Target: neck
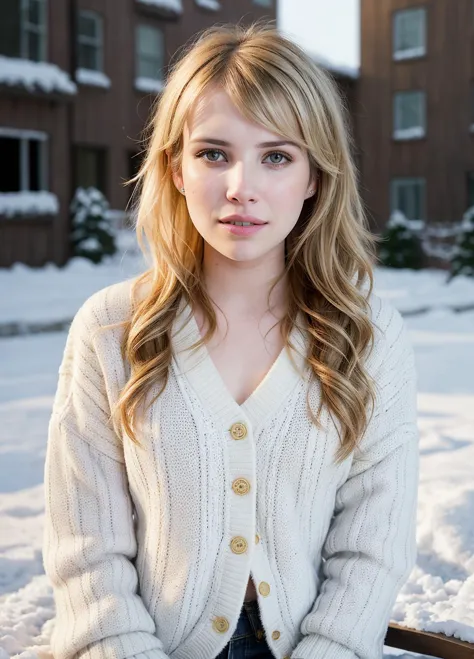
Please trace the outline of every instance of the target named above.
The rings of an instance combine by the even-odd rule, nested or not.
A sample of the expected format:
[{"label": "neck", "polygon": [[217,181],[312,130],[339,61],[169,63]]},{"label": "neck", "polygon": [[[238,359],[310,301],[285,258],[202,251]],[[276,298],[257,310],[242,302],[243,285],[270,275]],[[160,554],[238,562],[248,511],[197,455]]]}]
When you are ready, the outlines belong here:
[{"label": "neck", "polygon": [[275,313],[280,317],[286,312],[286,294],[287,290],[285,278],[278,282],[271,294],[270,301],[268,297],[273,282],[284,270],[284,254],[283,250],[277,250],[256,261],[234,261],[224,256],[205,243],[204,250],[203,269],[204,283],[208,294],[216,305],[220,307],[227,316],[232,316],[244,314],[248,317],[253,316],[260,317],[271,309]]}]

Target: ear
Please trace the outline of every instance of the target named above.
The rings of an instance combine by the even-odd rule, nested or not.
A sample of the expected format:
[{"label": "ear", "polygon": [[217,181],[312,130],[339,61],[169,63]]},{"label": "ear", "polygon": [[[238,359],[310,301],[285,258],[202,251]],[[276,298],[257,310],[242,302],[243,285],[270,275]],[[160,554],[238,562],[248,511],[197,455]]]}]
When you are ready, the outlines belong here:
[{"label": "ear", "polygon": [[[184,188],[182,175],[181,170],[177,171],[172,171],[172,178],[174,183],[178,190],[180,190],[183,186]],[[170,149],[166,149],[166,154],[168,158],[168,164],[171,168],[171,154],[169,150]]]},{"label": "ear", "polygon": [[184,187],[183,180],[182,175],[181,177],[181,172],[173,172],[172,175],[173,181],[177,189],[180,190]]},{"label": "ear", "polygon": [[310,181],[308,185],[305,197],[305,199],[308,199],[312,197],[315,193],[317,189],[318,183],[318,177],[317,173],[315,173],[311,175]]}]

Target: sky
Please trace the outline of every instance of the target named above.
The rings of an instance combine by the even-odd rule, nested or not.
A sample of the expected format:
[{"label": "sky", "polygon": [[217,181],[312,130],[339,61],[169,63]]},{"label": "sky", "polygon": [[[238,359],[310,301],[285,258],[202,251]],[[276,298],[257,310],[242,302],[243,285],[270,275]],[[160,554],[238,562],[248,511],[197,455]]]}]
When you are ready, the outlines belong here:
[{"label": "sky", "polygon": [[279,27],[308,51],[317,55],[321,55],[335,64],[340,64],[352,67],[358,67],[360,63],[359,48],[359,0],[278,0],[278,17]]}]

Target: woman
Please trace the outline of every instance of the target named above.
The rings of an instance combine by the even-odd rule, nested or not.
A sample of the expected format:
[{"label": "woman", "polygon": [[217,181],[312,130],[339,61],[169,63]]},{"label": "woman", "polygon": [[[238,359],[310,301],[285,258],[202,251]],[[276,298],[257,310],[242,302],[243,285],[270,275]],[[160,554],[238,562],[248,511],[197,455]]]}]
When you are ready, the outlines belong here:
[{"label": "woman", "polygon": [[92,296],[77,313],[68,336],[50,427],[46,465],[45,569],[53,584],[58,615],[51,643],[55,658],[229,659],[379,659],[395,598],[414,565],[418,466],[415,358],[400,314],[371,291],[375,239],[368,230],[358,195],[342,104],[333,81],[298,48],[269,25],[207,29],[174,67],[156,109],[146,155],[141,170],[137,230],[143,250],[151,255],[150,269],[136,280],[109,287]]}]

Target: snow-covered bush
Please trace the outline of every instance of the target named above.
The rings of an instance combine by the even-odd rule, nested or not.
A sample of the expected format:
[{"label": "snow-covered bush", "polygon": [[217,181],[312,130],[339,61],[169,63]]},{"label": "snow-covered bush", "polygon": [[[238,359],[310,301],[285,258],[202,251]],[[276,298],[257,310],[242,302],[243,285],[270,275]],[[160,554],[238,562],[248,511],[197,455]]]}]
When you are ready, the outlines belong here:
[{"label": "snow-covered bush", "polygon": [[394,211],[391,216],[382,235],[383,241],[379,249],[379,257],[381,265],[387,267],[398,268],[421,269],[423,266],[423,252],[420,235],[424,228],[424,222],[420,220],[409,220],[399,211]]},{"label": "snow-covered bush", "polygon": [[77,189],[70,207],[72,215],[72,226],[71,239],[74,256],[87,258],[96,263],[100,263],[105,255],[113,255],[116,251],[115,233],[108,213],[109,205],[104,195],[97,188],[90,187],[86,189],[82,188]]},{"label": "snow-covered bush", "polygon": [[474,207],[470,207],[464,214],[459,233],[457,237],[451,261],[449,280],[458,275],[464,275],[474,277]]}]

